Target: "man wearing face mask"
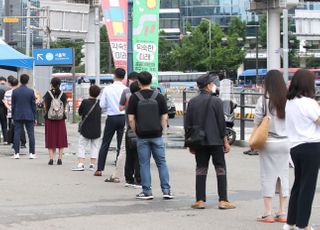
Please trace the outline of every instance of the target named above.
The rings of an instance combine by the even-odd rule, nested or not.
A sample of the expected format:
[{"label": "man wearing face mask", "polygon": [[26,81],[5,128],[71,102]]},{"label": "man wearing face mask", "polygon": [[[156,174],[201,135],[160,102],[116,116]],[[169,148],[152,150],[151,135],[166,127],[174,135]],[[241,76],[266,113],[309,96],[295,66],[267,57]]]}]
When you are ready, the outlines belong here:
[{"label": "man wearing face mask", "polygon": [[206,180],[210,158],[211,156],[215,168],[217,180],[219,200],[219,209],[232,209],[236,206],[228,201],[227,192],[227,181],[225,157],[224,154],[230,151],[230,147],[226,135],[226,130],[222,100],[220,99],[212,93],[216,93],[216,86],[213,82],[217,82],[218,76],[208,73],[198,77],[197,84],[201,93],[189,101],[186,115],[185,128],[186,133],[188,133],[192,127],[201,127],[205,133],[205,139],[200,146],[190,148],[191,153],[195,154],[196,166],[196,202],[190,207],[197,209],[204,209],[206,200]]}]

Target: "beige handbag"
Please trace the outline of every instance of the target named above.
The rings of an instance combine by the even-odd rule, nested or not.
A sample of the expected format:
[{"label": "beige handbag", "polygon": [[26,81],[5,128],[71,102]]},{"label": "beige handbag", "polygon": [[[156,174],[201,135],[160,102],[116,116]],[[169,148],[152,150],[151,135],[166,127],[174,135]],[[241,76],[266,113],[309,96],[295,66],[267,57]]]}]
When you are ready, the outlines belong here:
[{"label": "beige handbag", "polygon": [[262,150],[267,140],[269,131],[269,119],[270,119],[267,115],[267,111],[266,100],[264,97],[264,105],[265,115],[261,123],[255,128],[254,128],[249,140],[249,145],[251,149]]}]

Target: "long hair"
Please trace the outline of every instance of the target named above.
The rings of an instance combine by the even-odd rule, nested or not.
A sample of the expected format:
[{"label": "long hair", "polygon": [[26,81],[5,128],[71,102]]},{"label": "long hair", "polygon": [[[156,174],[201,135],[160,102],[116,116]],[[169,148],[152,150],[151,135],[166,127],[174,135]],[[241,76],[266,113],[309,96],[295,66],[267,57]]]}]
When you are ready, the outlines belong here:
[{"label": "long hair", "polygon": [[294,75],[291,81],[287,97],[289,101],[290,100],[294,99],[296,97],[301,98],[302,96],[306,97],[313,98],[315,94],[315,77],[314,73],[304,69],[299,69]]},{"label": "long hair", "polygon": [[269,105],[268,103],[270,113],[273,114],[275,110],[278,118],[283,119],[285,118],[285,108],[287,97],[287,88],[285,83],[281,72],[277,70],[269,70],[265,78],[265,89],[264,96],[265,98],[269,98]]}]

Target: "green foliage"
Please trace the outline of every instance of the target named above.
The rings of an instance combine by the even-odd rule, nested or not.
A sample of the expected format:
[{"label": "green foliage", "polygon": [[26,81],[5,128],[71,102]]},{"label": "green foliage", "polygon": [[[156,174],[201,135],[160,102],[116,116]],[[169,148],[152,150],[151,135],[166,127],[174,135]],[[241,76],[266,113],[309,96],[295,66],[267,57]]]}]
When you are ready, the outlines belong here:
[{"label": "green foliage", "polygon": [[171,42],[165,39],[165,32],[161,31],[159,34],[159,71],[170,71],[175,69],[175,63],[174,59],[172,55],[172,51],[174,47],[174,44]]},{"label": "green foliage", "polygon": [[[245,53],[239,45],[238,40],[240,38],[245,39],[245,24],[238,18],[232,18],[226,35],[219,24],[211,24],[211,40],[210,42],[209,29],[210,27],[208,21],[202,21],[198,26],[193,29],[187,29],[191,31],[191,35],[185,35],[175,48],[171,51],[172,57],[176,62],[176,69],[183,71],[221,71],[229,73],[236,71],[245,58]],[[211,53],[209,49],[211,43]],[[224,38],[227,41],[223,42]]]},{"label": "green foliage", "polygon": [[[113,70],[109,70],[109,62],[111,61],[111,66],[113,68],[113,63],[112,56],[111,54],[109,58],[110,46],[110,45],[108,37],[107,30],[105,25],[103,25],[100,30],[100,67],[101,73],[108,73]],[[111,60],[110,59],[111,56]]]},{"label": "green foliage", "polygon": [[259,44],[261,44],[263,48],[266,48],[267,46],[267,15],[265,14],[260,17],[259,18]]},{"label": "green foliage", "polygon": [[306,68],[319,68],[320,64],[319,66],[319,61],[313,56],[309,57],[306,59]]}]

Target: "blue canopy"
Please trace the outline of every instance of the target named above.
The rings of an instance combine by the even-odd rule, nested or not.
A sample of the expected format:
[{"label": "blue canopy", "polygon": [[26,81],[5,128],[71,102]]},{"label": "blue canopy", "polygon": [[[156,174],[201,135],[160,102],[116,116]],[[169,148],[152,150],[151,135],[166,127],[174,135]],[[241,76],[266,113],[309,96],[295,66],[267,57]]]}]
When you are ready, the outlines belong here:
[{"label": "blue canopy", "polygon": [[11,70],[15,70],[16,72],[17,68],[20,68],[29,69],[29,70],[33,69],[33,58],[25,55],[17,51],[0,39],[0,68],[5,69]]},{"label": "blue canopy", "polygon": [[[243,72],[240,76],[248,77],[252,76],[256,76],[256,69],[246,69],[248,70],[244,70]],[[267,73],[267,69],[258,69],[258,75],[261,76],[265,76]]]}]

